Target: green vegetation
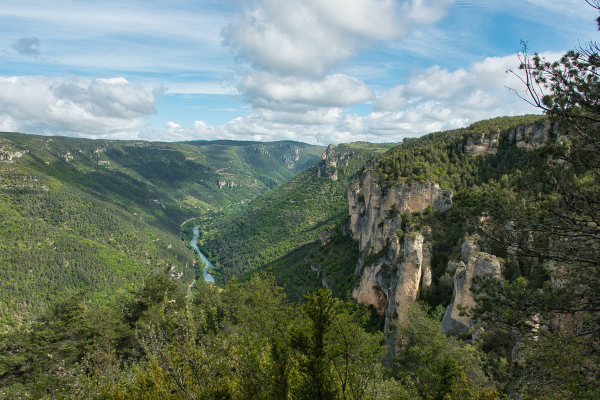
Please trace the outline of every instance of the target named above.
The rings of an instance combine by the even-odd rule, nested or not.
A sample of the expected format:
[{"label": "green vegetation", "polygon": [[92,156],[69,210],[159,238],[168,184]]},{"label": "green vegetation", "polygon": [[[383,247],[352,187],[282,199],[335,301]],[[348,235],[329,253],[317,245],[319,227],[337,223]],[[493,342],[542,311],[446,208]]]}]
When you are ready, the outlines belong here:
[{"label": "green vegetation", "polygon": [[[117,295],[140,284],[146,274],[166,270],[183,274],[180,279],[187,285],[194,280],[193,252],[180,238],[180,225],[191,217],[206,221],[218,218],[240,208],[253,198],[279,185],[319,159],[323,147],[291,142],[262,143],[221,141],[216,142],[158,143],[123,141],[110,141],[0,133],[3,158],[0,162],[0,310],[0,330],[11,329],[22,323],[27,324],[54,302],[81,290],[86,290],[86,298],[96,306],[106,304]],[[227,182],[220,190],[218,182]]]},{"label": "green vegetation", "polygon": [[[379,147],[375,145],[367,146],[361,144],[366,150],[345,144],[337,146],[335,150],[341,157],[337,164],[337,180],[331,179],[325,171],[328,166],[322,161],[290,180],[280,187],[259,197],[241,211],[227,218],[214,222],[209,222],[201,226],[204,234],[198,245],[215,266],[216,281],[222,285],[234,276],[241,277],[248,275],[262,266],[271,263],[275,266],[274,271],[276,276],[283,276],[275,270],[282,268],[276,260],[308,244],[316,241],[320,232],[339,226],[348,213],[347,190],[348,184],[367,159],[388,149],[388,146]],[[301,268],[294,269],[298,275],[309,277],[309,264]],[[352,266],[346,266],[346,270],[351,271]],[[298,298],[298,292],[292,296]],[[287,284],[290,280],[280,282]]]},{"label": "green vegetation", "polygon": [[[176,285],[167,275],[146,276],[144,287],[132,291],[107,307],[96,310],[87,307],[83,295],[76,295],[56,304],[31,328],[0,334],[0,394],[4,398],[84,399],[176,399],[187,398],[220,399],[420,399],[442,398],[449,392],[456,399],[497,398],[492,385],[482,373],[482,354],[472,346],[463,347],[454,339],[447,339],[435,326],[440,322],[426,315],[424,308],[415,308],[411,315],[412,320],[418,322],[403,328],[408,342],[419,344],[387,369],[382,363],[385,349],[382,343],[383,333],[369,333],[364,328],[369,316],[364,307],[333,298],[331,292],[323,289],[306,296],[306,302],[299,307],[288,304],[282,291],[268,275],[256,275],[241,285],[233,278],[222,291],[210,285],[199,285],[192,302],[185,294],[185,288]],[[426,385],[416,384],[417,375]]]},{"label": "green vegetation", "polygon": [[[477,122],[465,128],[449,131],[432,133],[416,139],[410,139],[405,143],[390,150],[376,160],[373,168],[383,179],[393,183],[403,180],[438,182],[442,187],[457,192],[493,179],[497,181],[507,174],[511,173],[522,156],[524,151],[508,143],[508,131],[520,125],[529,125],[543,121],[547,117],[536,115],[529,115],[520,117],[501,117]],[[484,156],[470,156],[457,147],[463,144],[475,132],[494,133],[496,129],[500,129],[500,141],[497,154]]]},{"label": "green vegetation", "polygon": [[[561,137],[530,153],[520,174],[507,182],[487,185],[465,197],[465,215],[488,240],[510,249],[510,273],[503,282],[481,279],[474,280],[472,289],[479,299],[475,314],[485,327],[486,333],[482,341],[487,351],[498,360],[511,356],[513,363],[504,373],[509,384],[531,398],[567,398],[590,399],[600,397],[598,344],[600,337],[600,321],[598,310],[600,299],[600,132],[597,125],[600,121],[599,90],[600,49],[597,43],[589,43],[584,47],[567,53],[558,61],[550,63],[537,54],[531,56],[523,49],[521,70],[526,74],[530,101],[559,123]],[[599,11],[600,2],[587,2]],[[478,219],[482,212],[486,213],[488,219]]]},{"label": "green vegetation", "polygon": [[354,272],[359,255],[357,242],[351,238],[342,234],[339,229],[334,229],[335,235],[325,245],[318,241],[306,244],[288,253],[284,256],[272,262],[268,266],[279,285],[283,286],[288,299],[295,302],[301,301],[304,295],[323,286],[323,281],[331,289],[334,296],[341,299],[349,300],[349,293],[354,288],[357,277]]}]

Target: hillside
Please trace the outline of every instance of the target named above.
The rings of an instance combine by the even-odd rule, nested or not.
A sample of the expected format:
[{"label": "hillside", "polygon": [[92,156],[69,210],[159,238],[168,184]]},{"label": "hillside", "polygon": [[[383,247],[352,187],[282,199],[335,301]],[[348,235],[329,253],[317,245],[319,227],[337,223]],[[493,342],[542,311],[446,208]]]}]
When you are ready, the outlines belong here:
[{"label": "hillside", "polygon": [[[214,262],[217,281],[223,284],[233,276],[245,278],[258,269],[270,267],[279,284],[286,287],[286,292],[293,301],[301,300],[303,295],[322,286],[331,288],[336,296],[345,298],[356,282],[354,271],[359,255],[358,245],[347,237],[348,213],[348,185],[369,170],[376,172],[383,187],[395,185],[400,181],[437,182],[444,188],[461,193],[485,182],[496,181],[515,170],[523,152],[505,141],[489,150],[489,135],[507,136],[510,130],[520,125],[526,126],[544,120],[543,116],[530,115],[517,117],[503,117],[477,122],[466,128],[429,134],[417,139],[410,139],[399,145],[374,147],[359,143],[345,144],[330,149],[334,157],[325,152],[322,161],[280,187],[256,199],[249,207],[225,219],[203,225],[202,248]],[[432,251],[433,278],[436,283],[445,273],[449,255],[466,230],[463,221],[454,216],[450,225],[443,220],[436,223],[435,239]],[[447,303],[451,294],[446,287],[441,286],[430,294],[432,304]],[[318,241],[321,231],[335,240]],[[342,154],[352,154],[340,162],[337,158]],[[486,132],[488,140],[480,138]]]},{"label": "hillside", "polygon": [[[275,260],[305,245],[314,242],[322,231],[336,227],[347,214],[346,188],[356,172],[363,166],[366,160],[389,149],[394,144],[373,145],[365,143],[353,143],[329,147],[324,153],[321,161],[276,189],[261,196],[241,211],[225,219],[212,223],[208,222],[201,226],[203,233],[200,243],[201,247],[215,264],[215,273],[218,283],[225,284],[232,276],[242,277]],[[280,277],[302,275],[302,279],[315,280],[316,274],[305,265],[301,266],[302,272],[280,273],[276,262],[272,266],[275,275]]]},{"label": "hillside", "polygon": [[[570,265],[558,269],[548,259],[535,257],[480,234],[486,226],[510,232],[521,229],[528,244],[536,245],[526,224],[506,222],[522,209],[526,217],[545,217],[538,199],[548,194],[547,201],[555,201],[554,186],[535,185],[544,192],[531,193],[524,177],[536,173],[537,162],[547,162],[546,152],[557,152],[564,135],[558,124],[537,115],[481,121],[463,129],[429,134],[396,146],[357,144],[330,146],[324,150],[321,161],[284,184],[256,198],[238,212],[218,218],[189,220],[182,231],[200,223],[204,232],[200,244],[216,263],[215,274],[222,288],[200,284],[189,297],[187,289],[166,274],[145,276],[145,284],[132,289],[133,295],[98,309],[81,293],[56,304],[29,331],[14,329],[1,337],[6,356],[0,359],[3,394],[19,394],[29,391],[41,396],[48,387],[67,387],[72,398],[92,398],[99,394],[123,398],[170,393],[174,399],[181,388],[214,397],[243,393],[242,398],[280,398],[280,392],[303,390],[316,342],[325,358],[321,372],[342,389],[346,378],[336,372],[354,368],[350,381],[368,383],[378,398],[504,398],[511,393],[539,393],[538,381],[550,388],[572,382],[585,388],[576,393],[595,393],[597,362],[596,318],[577,309],[563,310],[562,301],[575,306],[597,292],[597,286],[582,284],[580,272],[572,281]],[[76,203],[69,195],[70,185],[28,178],[27,190],[39,189]],[[78,209],[55,209],[57,229],[79,220]],[[89,380],[81,384],[78,360],[89,356]],[[564,346],[577,350],[559,357],[551,344]],[[554,256],[557,248],[542,240],[543,251]],[[124,218],[116,207],[101,218]],[[534,376],[541,370],[563,381]],[[135,219],[136,229],[143,229],[145,222]],[[60,369],[63,364],[71,367],[67,375]],[[584,335],[567,337],[568,330]],[[562,371],[581,371],[562,377]],[[60,218],[64,211],[73,219]],[[123,249],[133,259],[136,253]]]},{"label": "hillside", "polygon": [[135,141],[110,141],[0,133],[0,275],[0,324],[12,326],[31,319],[55,300],[83,289],[95,304],[102,304],[136,285],[150,272],[173,268],[173,272],[184,273],[180,280],[185,286],[194,279],[193,253],[180,239],[180,225],[191,217],[214,218],[233,212],[257,196],[279,185],[318,160],[323,147],[291,142],[262,143],[221,141],[215,142],[156,143]]}]

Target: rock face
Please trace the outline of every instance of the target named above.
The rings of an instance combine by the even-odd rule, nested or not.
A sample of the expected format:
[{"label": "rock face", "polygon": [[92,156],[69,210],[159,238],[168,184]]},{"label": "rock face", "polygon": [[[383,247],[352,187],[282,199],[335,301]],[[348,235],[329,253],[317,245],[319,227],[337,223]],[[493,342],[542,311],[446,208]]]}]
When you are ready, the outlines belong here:
[{"label": "rock face", "polygon": [[221,189],[224,187],[228,187],[229,189],[233,189],[234,186],[236,186],[238,185],[233,182],[219,181],[217,183],[218,188]]},{"label": "rock face", "polygon": [[477,133],[473,132],[472,136],[468,138],[466,144],[461,143],[458,145],[459,149],[463,149],[465,153],[470,154],[475,156],[479,155],[496,154],[498,150],[499,141],[500,135],[500,131],[498,128],[495,132],[491,133],[488,132],[484,133]]},{"label": "rock face", "polygon": [[431,285],[431,247],[424,239],[432,230],[425,226],[419,232],[407,226],[403,232],[401,214],[426,210],[430,205],[433,209],[444,210],[451,208],[452,192],[441,189],[436,183],[402,182],[393,186],[382,184],[375,172],[368,171],[361,180],[350,185],[348,192],[350,215],[349,234],[359,242],[360,257],[355,272],[360,278],[352,294],[357,301],[374,306],[379,314],[385,317],[385,330],[393,332],[387,336],[391,354],[395,351],[396,336],[393,322],[401,324],[406,321],[408,306],[418,298],[420,291],[425,290]]},{"label": "rock face", "polygon": [[473,326],[473,321],[466,313],[470,312],[475,305],[475,301],[470,290],[472,279],[477,276],[491,276],[497,278],[501,278],[501,267],[499,262],[496,257],[482,252],[478,252],[477,237],[471,237],[464,242],[461,249],[461,254],[464,260],[457,263],[450,261],[448,266],[447,275],[454,268],[453,282],[454,286],[453,302],[448,306],[445,314],[442,320],[442,327],[445,334],[456,334],[469,332]]},{"label": "rock face", "polygon": [[321,162],[317,163],[316,167],[317,167],[318,178],[327,177],[335,181],[338,179],[338,166],[346,165],[347,167],[349,157],[353,157],[355,155],[354,151],[339,151],[332,143],[326,148],[324,149],[321,158]]},{"label": "rock face", "polygon": [[14,159],[22,157],[24,154],[29,152],[29,150],[21,151],[12,151],[3,146],[1,147],[0,148],[0,161],[6,160],[7,161],[13,161]]},{"label": "rock face", "polygon": [[550,139],[555,138],[561,141],[561,137],[558,133],[558,123],[554,122],[545,121],[536,125],[526,126],[519,125],[516,129],[511,130],[508,137],[509,143],[516,143],[517,147],[529,150],[539,147],[551,140]]},{"label": "rock face", "polygon": [[[526,150],[530,150],[539,147],[552,139],[563,140],[563,138],[558,132],[558,123],[554,122],[545,121],[538,124],[527,126],[520,125],[510,131],[508,135],[508,142]],[[459,150],[463,150],[466,153],[475,156],[479,155],[496,154],[498,150],[501,132],[498,128],[495,132],[473,132],[469,138],[467,138],[466,143],[459,143],[457,146]]]},{"label": "rock face", "polygon": [[319,235],[319,241],[320,239],[322,245],[324,245],[328,243],[331,237],[336,235],[337,233],[335,229],[331,229],[329,230],[325,230],[320,232]]},{"label": "rock face", "polygon": [[[359,240],[359,249],[362,254],[361,258],[363,262],[366,255],[380,252],[384,247],[387,239],[392,240],[396,235],[396,231],[401,228],[401,214],[425,210],[431,205],[434,209],[443,211],[450,208],[452,199],[452,191],[442,190],[437,183],[402,182],[391,187],[381,183],[379,178],[373,171],[368,171],[360,182],[355,182],[349,187],[348,196],[350,216],[350,230],[354,239]],[[358,262],[357,273],[362,266],[362,262]]]}]

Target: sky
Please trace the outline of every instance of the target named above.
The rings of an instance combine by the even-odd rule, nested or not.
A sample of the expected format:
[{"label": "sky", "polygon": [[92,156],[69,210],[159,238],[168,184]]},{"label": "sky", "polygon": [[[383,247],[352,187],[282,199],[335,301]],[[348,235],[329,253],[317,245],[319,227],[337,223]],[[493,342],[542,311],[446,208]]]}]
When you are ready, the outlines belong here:
[{"label": "sky", "polygon": [[518,73],[518,53],[524,40],[530,52],[539,52],[550,60],[599,36],[595,20],[599,13],[582,0],[169,0],[72,1],[66,0],[3,0],[0,10],[0,131],[95,138],[173,141],[226,139],[270,141],[291,140],[322,145],[359,141],[392,142],[433,132],[463,127],[482,119],[539,112],[514,94],[525,90],[518,77],[505,71],[511,69]]}]

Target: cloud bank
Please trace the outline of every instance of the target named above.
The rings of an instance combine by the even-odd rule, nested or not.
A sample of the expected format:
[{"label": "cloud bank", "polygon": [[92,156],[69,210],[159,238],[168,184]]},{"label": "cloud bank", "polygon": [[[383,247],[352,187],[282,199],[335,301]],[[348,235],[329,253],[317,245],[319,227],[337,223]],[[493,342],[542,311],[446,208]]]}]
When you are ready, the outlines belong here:
[{"label": "cloud bank", "polygon": [[[0,130],[88,136],[115,134],[120,132],[136,130],[142,127],[144,118],[156,112],[154,95],[140,86],[131,84],[125,78],[99,79],[86,79],[74,77],[63,79],[40,76],[21,76],[19,77],[0,77]],[[161,92],[165,89],[156,87],[156,91]]]},{"label": "cloud bank", "polygon": [[[98,16],[82,5],[71,10],[65,2],[60,12],[36,12],[30,7],[13,8],[13,14],[54,27],[61,21],[74,20],[73,30],[89,23],[90,29],[78,38],[85,44],[96,34],[107,48],[125,43],[124,48],[116,47],[116,58],[102,54],[102,64],[126,59],[128,63],[114,63],[125,70],[142,65],[152,71],[162,71],[165,66],[199,61],[198,71],[180,71],[180,80],[167,81],[171,94],[230,93],[247,106],[248,115],[235,118],[222,125],[210,126],[199,117],[189,117],[172,104],[162,110],[177,110],[163,129],[151,128],[148,117],[156,114],[157,98],[167,91],[160,74],[135,80],[144,83],[144,87],[118,77],[109,79],[69,77],[62,79],[45,76],[0,76],[0,130],[15,130],[34,133],[161,140],[208,139],[295,140],[323,144],[361,140],[374,141],[397,141],[435,131],[461,127],[477,120],[502,115],[517,115],[537,111],[505,88],[520,88],[520,82],[504,71],[518,66],[517,56],[489,57],[470,63],[448,63],[462,68],[445,68],[443,63],[415,71],[409,77],[392,71],[413,63],[415,59],[402,60],[405,54],[418,54],[421,62],[433,48],[419,39],[428,33],[441,34],[436,24],[444,19],[455,0],[254,0],[243,3],[227,20],[225,12],[211,10],[210,15],[218,15],[219,24],[202,15],[174,9],[164,13],[170,24],[161,23],[162,14],[147,10],[133,19],[139,9],[130,4],[117,13],[94,8]],[[223,54],[232,54],[236,64],[228,71],[221,65],[212,67],[228,78],[222,86],[214,79],[207,81],[201,70],[212,62],[210,56],[190,58],[193,37],[202,49],[217,49]],[[34,57],[37,69],[41,55],[41,45],[36,33],[23,32],[16,41],[6,43],[16,63],[35,63],[20,56]],[[161,53],[137,40],[143,37],[161,38],[164,48],[180,42],[190,45],[182,49]],[[541,9],[550,7],[547,0],[525,0]],[[484,8],[507,7],[486,0],[479,6]],[[54,58],[58,40],[44,52]],[[55,58],[79,57],[81,52],[71,51]],[[455,7],[471,7],[479,2],[461,1]],[[380,72],[384,77],[366,74],[361,68]],[[390,87],[390,74],[397,77],[396,86]],[[132,25],[123,25],[122,20],[132,17]],[[92,66],[99,60],[85,58]],[[136,56],[131,58],[128,52],[135,48]],[[128,41],[115,40],[124,34]],[[189,113],[200,112],[189,106]],[[431,55],[426,65],[437,58]],[[445,30],[451,41],[456,38]],[[121,71],[107,76],[121,76]],[[69,10],[68,19],[62,13]],[[366,59],[373,54],[376,60]]]},{"label": "cloud bank", "polygon": [[[173,122],[168,123],[166,129],[169,134],[179,138],[215,138],[245,140],[299,140],[311,143],[326,144],[361,140],[377,142],[388,141],[400,141],[405,137],[417,137],[431,132],[459,128],[479,120],[504,115],[518,115],[539,112],[507,89],[524,90],[522,83],[513,74],[507,73],[507,69],[517,70],[519,59],[515,56],[489,57],[481,61],[472,63],[468,68],[451,71],[436,66],[414,73],[406,83],[380,93],[373,102],[373,112],[365,116],[344,112],[340,107],[320,107],[310,111],[298,112],[286,110],[290,99],[295,104],[320,102],[323,106],[339,100],[328,97],[333,93],[343,97],[343,90],[320,90],[321,86],[306,85],[303,90],[296,90],[298,85],[287,86],[278,81],[258,82],[255,89],[265,92],[255,95],[258,99],[269,98],[281,106],[277,112],[263,109],[246,117],[240,117],[220,126],[212,127],[201,121],[196,121],[193,128],[185,128]],[[355,95],[369,96],[368,87],[354,80],[355,89],[350,91]],[[545,57],[550,60],[557,59],[561,54],[545,53]],[[344,76],[335,78],[342,82],[339,87],[352,78]],[[159,134],[146,131],[147,135]]]}]

